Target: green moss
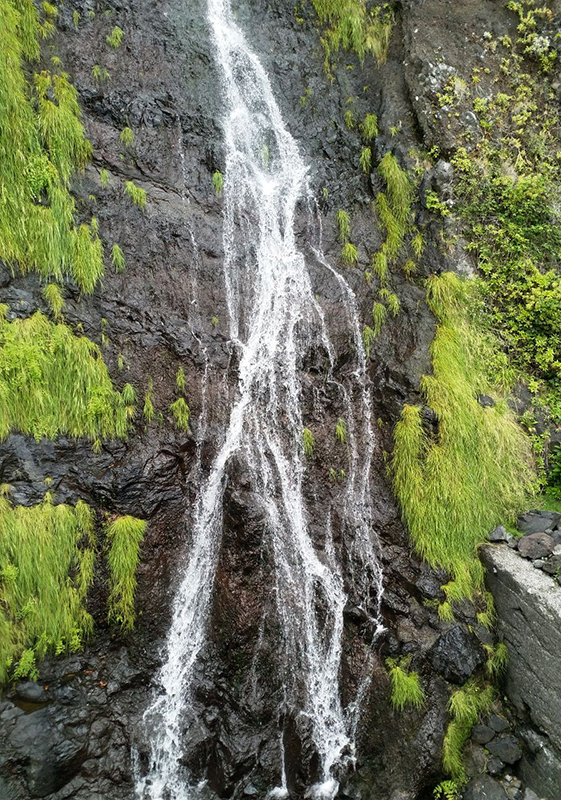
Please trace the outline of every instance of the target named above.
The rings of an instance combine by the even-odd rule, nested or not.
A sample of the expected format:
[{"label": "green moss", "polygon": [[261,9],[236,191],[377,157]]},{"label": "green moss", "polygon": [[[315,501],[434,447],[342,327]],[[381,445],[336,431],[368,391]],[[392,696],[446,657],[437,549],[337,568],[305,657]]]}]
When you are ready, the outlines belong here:
[{"label": "green moss", "polygon": [[185,374],[184,370],[181,365],[176,372],[176,386],[179,391],[185,392],[187,387]]},{"label": "green moss", "polygon": [[[406,405],[396,427],[393,466],[394,487],[416,549],[432,566],[444,567],[454,579],[445,587],[447,604],[471,595],[482,585],[482,567],[474,551],[494,526],[509,519],[525,506],[535,478],[529,440],[518,425],[496,385],[496,378],[504,366],[496,341],[485,330],[474,295],[475,285],[449,273],[428,280],[427,300],[439,323],[432,347],[433,374],[423,377],[422,391],[428,406],[438,418],[438,431],[428,432],[424,426],[421,406]],[[483,408],[476,399],[480,393],[494,395],[497,401],[494,408]]]},{"label": "green moss", "polygon": [[123,516],[111,521],[106,527],[106,534],[111,544],[108,556],[108,562],[110,570],[110,593],[108,601],[109,606],[108,615],[109,621],[117,623],[125,630],[130,630],[134,627],[135,617],[135,610],[134,599],[136,588],[136,572],[140,556],[140,548],[146,528],[146,522],[131,516]]},{"label": "green moss", "polygon": [[92,631],[93,621],[85,607],[86,596],[93,579],[95,536],[92,511],[80,500],[74,508],[64,505],[53,505],[48,494],[43,502],[33,507],[12,507],[6,497],[0,497],[0,683],[6,682],[11,665],[17,661],[14,677],[36,677],[35,660],[50,652],[78,649]]},{"label": "green moss", "polygon": [[0,316],[0,440],[14,430],[34,437],[38,440],[43,437],[54,438],[60,434],[85,437],[95,441],[105,438],[125,437],[134,408],[126,402],[125,397],[114,390],[98,346],[85,337],[76,336],[65,324],[54,324],[38,311],[31,318],[9,322],[6,318],[7,307],[2,305]]},{"label": "green moss", "polygon": [[409,670],[409,666],[411,661],[411,657],[399,660],[397,659],[387,659],[386,664],[389,671],[391,692],[391,701],[393,708],[399,711],[403,711],[406,706],[411,706],[415,708],[420,708],[425,704],[426,698],[425,694],[421,686],[418,674]]}]

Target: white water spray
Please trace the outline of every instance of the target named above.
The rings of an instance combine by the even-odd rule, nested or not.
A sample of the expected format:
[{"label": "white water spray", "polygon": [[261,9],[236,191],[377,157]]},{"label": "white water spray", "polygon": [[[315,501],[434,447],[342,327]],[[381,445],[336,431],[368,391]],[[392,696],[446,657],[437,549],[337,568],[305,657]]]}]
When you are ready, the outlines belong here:
[{"label": "white water spray", "polygon": [[[323,552],[319,555],[311,538],[303,493],[305,474],[302,443],[301,358],[313,344],[325,350],[332,365],[334,356],[321,308],[315,299],[304,256],[297,248],[294,231],[297,201],[307,198],[307,168],[283,122],[265,72],[233,18],[229,0],[208,0],[208,16],[224,91],[225,180],[224,273],[232,341],[239,354],[238,386],[225,435],[195,507],[191,544],[174,603],[164,663],[158,676],[159,694],[145,713],[145,726],[152,746],[148,774],[137,781],[137,797],[152,800],[185,800],[198,794],[180,760],[183,750],[181,721],[190,705],[195,662],[206,641],[215,574],[220,553],[226,469],[234,454],[246,460],[253,490],[267,511],[266,537],[272,549],[283,642],[278,656],[291,713],[307,720],[320,765],[319,782],[310,788],[311,797],[329,800],[337,794],[336,767],[353,758],[354,712],[342,708],[339,688],[344,608],[348,599],[331,534],[331,520],[327,522]],[[353,292],[317,251],[314,257],[338,280],[357,355],[357,366],[347,387],[339,386],[345,401],[348,430],[349,472],[341,516],[353,602],[360,603],[378,630],[381,578],[371,521],[369,477],[374,443],[365,358]],[[271,796],[287,796],[283,763],[281,787],[271,787]]]}]

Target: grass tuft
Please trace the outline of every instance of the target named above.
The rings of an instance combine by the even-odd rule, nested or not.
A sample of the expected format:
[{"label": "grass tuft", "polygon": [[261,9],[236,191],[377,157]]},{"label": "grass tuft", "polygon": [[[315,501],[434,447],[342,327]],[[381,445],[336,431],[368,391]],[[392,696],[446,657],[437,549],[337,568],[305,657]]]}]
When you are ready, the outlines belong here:
[{"label": "grass tuft", "polygon": [[131,199],[134,205],[138,206],[139,208],[144,209],[146,204],[146,192],[143,188],[139,187],[132,181],[125,181],[125,190],[127,194]]},{"label": "grass tuft", "polygon": [[111,253],[112,257],[112,262],[116,272],[122,272],[125,270],[126,266],[124,255],[121,248],[118,244],[113,244]]},{"label": "grass tuft", "polygon": [[187,432],[189,431],[190,409],[183,397],[176,400],[169,407],[174,419],[175,426],[179,429]]},{"label": "grass tuft", "polygon": [[406,706],[411,706],[418,709],[424,706],[426,699],[425,693],[421,686],[419,677],[417,673],[408,670],[411,660],[411,656],[403,659],[386,659],[386,665],[389,671],[391,691],[391,701],[393,708],[399,711],[403,711]]},{"label": "grass tuft", "polygon": [[124,34],[123,30],[119,26],[115,26],[111,32],[106,38],[107,44],[114,49],[117,49],[121,46]]},{"label": "grass tuft", "polygon": [[305,427],[302,432],[303,446],[304,454],[308,457],[313,456],[315,445],[314,437],[312,432],[309,428]]},{"label": "grass tuft", "polygon": [[140,548],[147,525],[145,521],[129,516],[122,516],[112,521],[106,527],[106,535],[111,543],[111,547],[108,554],[108,562],[110,570],[110,586],[108,618],[110,622],[119,624],[123,630],[130,631],[134,627],[135,617],[135,610],[134,599],[136,588],[136,572],[140,556]]},{"label": "grass tuft", "polygon": [[471,732],[472,728],[482,715],[489,712],[493,701],[494,691],[492,687],[481,685],[472,679],[459,689],[453,692],[450,698],[449,707],[451,718],[443,741],[443,768],[457,783],[463,783],[466,779],[466,774],[462,756],[463,748]]}]

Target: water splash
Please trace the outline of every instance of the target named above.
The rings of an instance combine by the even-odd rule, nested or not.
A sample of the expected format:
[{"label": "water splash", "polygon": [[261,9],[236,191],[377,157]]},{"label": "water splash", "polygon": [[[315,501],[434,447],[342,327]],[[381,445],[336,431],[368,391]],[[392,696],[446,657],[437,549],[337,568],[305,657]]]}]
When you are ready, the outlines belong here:
[{"label": "water splash", "polygon": [[[200,793],[179,759],[182,754],[182,722],[191,704],[194,667],[207,638],[214,580],[220,551],[226,471],[234,454],[246,460],[253,490],[266,508],[266,534],[274,557],[277,609],[284,637],[278,656],[284,674],[284,693],[293,716],[306,720],[320,764],[318,782],[309,788],[310,797],[331,800],[338,791],[337,768],[354,758],[353,714],[342,707],[339,686],[345,606],[349,600],[328,523],[323,552],[316,549],[310,531],[303,489],[305,470],[302,445],[301,374],[303,356],[314,346],[327,354],[330,382],[334,355],[323,313],[314,295],[304,256],[295,243],[294,223],[298,202],[308,197],[307,168],[283,122],[266,73],[233,18],[229,0],[208,0],[208,18],[223,85],[225,154],[224,273],[232,343],[239,355],[238,385],[226,432],[196,503],[189,551],[174,603],[164,662],[158,677],[159,693],[145,714],[146,730],[152,733],[149,772],[137,781],[137,797],[155,800],[185,800]],[[376,543],[371,528],[369,477],[374,444],[365,357],[353,292],[317,249],[314,257],[338,282],[351,329],[358,362],[348,387],[337,384],[344,398],[348,429],[349,472],[341,515],[353,601],[361,604],[378,629],[381,582]],[[270,796],[287,796],[285,769],[281,763],[281,787],[271,787]]]}]

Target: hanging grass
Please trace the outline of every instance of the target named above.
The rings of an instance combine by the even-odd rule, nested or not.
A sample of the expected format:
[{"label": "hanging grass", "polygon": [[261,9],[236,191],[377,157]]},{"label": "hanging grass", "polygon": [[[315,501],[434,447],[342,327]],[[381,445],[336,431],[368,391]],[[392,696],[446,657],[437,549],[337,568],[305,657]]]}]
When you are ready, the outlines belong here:
[{"label": "hanging grass", "polygon": [[111,543],[111,547],[108,556],[108,562],[111,576],[110,581],[111,588],[108,602],[109,606],[108,615],[109,621],[120,625],[123,630],[130,631],[134,627],[135,617],[135,610],[134,599],[136,588],[136,572],[140,556],[140,547],[146,528],[146,522],[131,516],[126,516],[115,519],[106,526],[106,534]]},{"label": "hanging grass", "polygon": [[463,686],[452,693],[449,703],[449,709],[451,717],[443,742],[443,768],[457,783],[462,784],[467,779],[462,754],[463,748],[470,735],[472,728],[482,716],[490,711],[494,697],[494,687],[482,685],[472,679]]},{"label": "hanging grass", "polygon": [[394,21],[393,11],[387,6],[368,8],[365,0],[312,0],[320,22],[325,28],[322,39],[325,55],[325,66],[329,75],[331,57],[341,49],[353,51],[362,60],[370,53],[381,66],[387,57]]},{"label": "hanging grass", "polygon": [[315,446],[315,442],[313,432],[309,428],[305,427],[302,432],[303,448],[305,456],[312,457],[314,453]]},{"label": "hanging grass", "polygon": [[126,269],[126,264],[123,252],[121,248],[118,244],[113,244],[111,253],[112,257],[112,262],[116,272],[122,272]]},{"label": "hanging grass", "polygon": [[415,708],[420,708],[425,704],[426,698],[425,693],[421,686],[418,674],[409,670],[409,666],[411,661],[411,656],[401,659],[386,659],[386,665],[389,671],[391,696],[392,707],[398,711],[403,711],[406,706],[411,706]]},{"label": "hanging grass", "polygon": [[43,290],[43,295],[46,301],[49,305],[52,311],[55,320],[59,321],[62,317],[62,312],[64,308],[64,299],[60,288],[57,284],[53,283],[45,286]]},{"label": "hanging grass", "polygon": [[146,204],[146,192],[143,188],[136,186],[133,181],[125,181],[125,191],[132,201],[134,205],[144,209]]},{"label": "hanging grass", "polygon": [[6,496],[0,497],[0,684],[6,681],[11,666],[15,664],[14,677],[36,677],[35,661],[50,652],[76,651],[92,632],[93,621],[85,607],[87,592],[93,580],[95,555],[95,536],[93,515],[88,506],[79,500],[75,508],[65,505],[54,505],[48,493],[42,503],[32,507],[12,507]]},{"label": "hanging grass", "polygon": [[[431,349],[433,373],[423,378],[421,388],[427,405],[438,417],[438,430],[434,433],[425,431],[421,406],[405,405],[396,428],[392,470],[394,486],[416,550],[432,566],[444,567],[453,578],[445,587],[447,617],[451,614],[451,604],[474,594],[482,585],[483,568],[474,551],[494,526],[511,518],[528,503],[528,494],[533,490],[534,472],[530,443],[507,406],[500,388],[506,382],[505,361],[493,337],[486,333],[475,294],[476,285],[451,273],[428,279],[427,300],[439,324]],[[496,406],[484,409],[477,400],[479,393],[495,396]]]},{"label": "hanging grass", "polygon": [[84,167],[91,156],[91,147],[84,135],[76,92],[65,73],[40,72],[28,83],[24,69],[24,60],[35,61],[39,56],[38,36],[49,32],[53,25],[47,20],[40,25],[33,3],[29,0],[15,5],[9,0],[0,0],[0,50],[2,54],[0,67],[0,258],[23,271],[36,270],[48,279],[59,281],[66,277],[72,277],[83,292],[91,292],[103,273],[103,253],[99,237],[86,224],[76,228],[74,202],[68,190],[68,182],[73,172]]},{"label": "hanging grass", "polygon": [[175,427],[188,433],[189,429],[190,409],[183,397],[176,400],[169,407],[174,419]]},{"label": "hanging grass", "polygon": [[75,336],[67,325],[51,323],[40,311],[27,319],[17,319],[10,323],[6,318],[7,306],[0,306],[0,440],[5,439],[12,430],[33,436],[37,440],[46,437],[53,439],[60,434],[85,437],[94,441],[124,437],[128,430],[134,407],[129,394],[115,391],[98,346],[85,337]]}]

